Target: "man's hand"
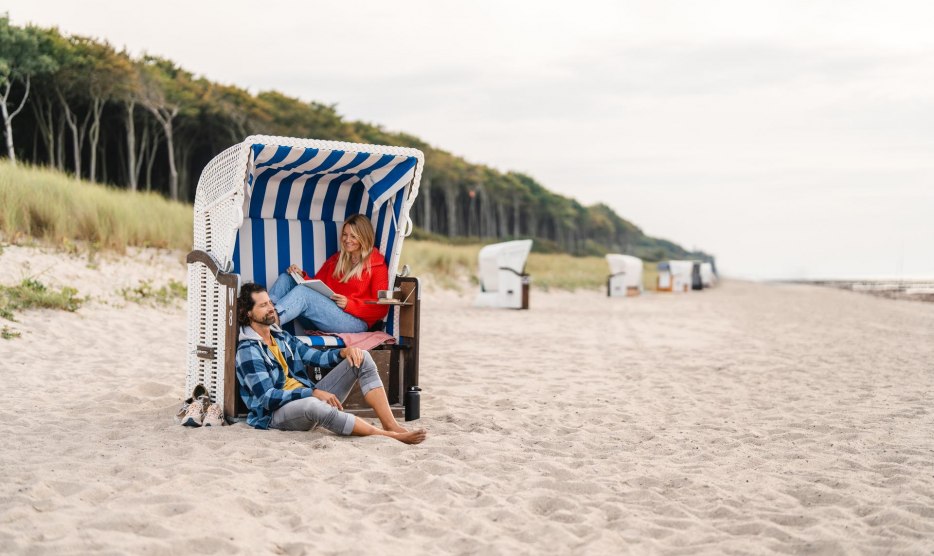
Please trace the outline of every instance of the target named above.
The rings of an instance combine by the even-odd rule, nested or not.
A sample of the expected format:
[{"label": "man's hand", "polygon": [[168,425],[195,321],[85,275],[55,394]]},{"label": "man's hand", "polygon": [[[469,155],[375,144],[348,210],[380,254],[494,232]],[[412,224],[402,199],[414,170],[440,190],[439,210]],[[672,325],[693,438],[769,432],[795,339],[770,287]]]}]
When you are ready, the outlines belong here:
[{"label": "man's hand", "polygon": [[340,309],[345,309],[349,299],[345,296],[336,293],[331,296],[331,298]]},{"label": "man's hand", "polygon": [[350,361],[350,364],[355,367],[360,367],[364,359],[363,351],[358,348],[350,347],[341,349],[340,354],[341,357]]},{"label": "man's hand", "polygon": [[312,394],[312,396],[338,409],[339,410],[343,410],[343,407],[338,398],[333,394],[328,392],[321,389],[315,389]]}]

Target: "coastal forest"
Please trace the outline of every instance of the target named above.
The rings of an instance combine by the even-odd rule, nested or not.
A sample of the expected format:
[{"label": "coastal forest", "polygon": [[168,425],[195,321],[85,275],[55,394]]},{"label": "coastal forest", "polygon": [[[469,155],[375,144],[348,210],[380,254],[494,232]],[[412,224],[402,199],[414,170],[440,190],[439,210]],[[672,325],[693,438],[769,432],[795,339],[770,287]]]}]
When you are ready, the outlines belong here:
[{"label": "coastal forest", "polygon": [[651,237],[603,203],[588,206],[550,191],[530,176],[469,162],[410,134],[387,130],[380,125],[343,118],[334,105],[299,99],[271,90],[253,94],[241,87],[217,83],[188,71],[172,61],[149,53],[137,57],[100,39],[66,34],[57,29],[14,25],[7,15],[0,15],[0,113],[2,117],[3,153],[11,162],[50,167],[83,179],[133,191],[153,191],[180,202],[192,202],[201,169],[214,155],[254,133],[415,147],[425,152],[426,166],[412,217],[419,237],[458,242],[534,238],[537,250],[596,256],[611,252],[629,253],[650,261],[687,258],[709,260],[709,254],[688,251],[673,242]]}]

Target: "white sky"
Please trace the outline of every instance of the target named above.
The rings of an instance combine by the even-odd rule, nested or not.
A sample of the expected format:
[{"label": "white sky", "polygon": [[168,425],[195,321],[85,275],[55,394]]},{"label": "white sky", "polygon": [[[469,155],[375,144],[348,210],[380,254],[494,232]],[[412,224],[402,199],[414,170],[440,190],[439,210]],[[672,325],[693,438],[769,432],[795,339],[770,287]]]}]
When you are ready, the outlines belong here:
[{"label": "white sky", "polygon": [[199,75],[256,91],[274,89],[305,99],[337,104],[341,114],[413,134],[475,162],[526,172],[549,188],[588,204],[602,200],[650,234],[714,253],[724,274],[757,278],[794,278],[934,275],[934,2],[782,0],[547,2],[469,1],[256,2],[0,0],[0,11],[8,11],[15,24],[33,23],[106,39],[116,45],[166,56]]}]

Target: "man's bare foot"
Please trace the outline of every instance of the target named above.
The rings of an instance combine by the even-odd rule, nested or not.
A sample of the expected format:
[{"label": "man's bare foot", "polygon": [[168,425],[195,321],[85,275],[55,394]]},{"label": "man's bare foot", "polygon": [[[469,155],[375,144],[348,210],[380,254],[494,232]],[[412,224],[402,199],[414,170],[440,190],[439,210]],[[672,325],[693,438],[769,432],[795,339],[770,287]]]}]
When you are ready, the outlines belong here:
[{"label": "man's bare foot", "polygon": [[392,423],[394,424],[384,427],[384,431],[385,430],[389,432],[402,433],[406,433],[410,431],[397,423]]},{"label": "man's bare foot", "polygon": [[427,431],[423,430],[414,430],[416,431],[396,432],[389,432],[388,436],[407,444],[419,444],[424,441],[427,435]]}]

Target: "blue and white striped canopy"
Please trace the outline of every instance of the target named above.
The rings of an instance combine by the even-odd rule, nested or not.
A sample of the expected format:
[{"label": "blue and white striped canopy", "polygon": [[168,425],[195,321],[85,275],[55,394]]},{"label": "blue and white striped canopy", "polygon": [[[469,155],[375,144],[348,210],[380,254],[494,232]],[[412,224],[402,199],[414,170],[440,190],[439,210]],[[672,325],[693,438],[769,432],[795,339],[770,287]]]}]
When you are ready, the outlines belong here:
[{"label": "blue and white striped canopy", "polygon": [[344,220],[360,212],[370,218],[376,234],[376,247],[386,257],[392,280],[397,263],[394,259],[396,242],[400,239],[401,226],[408,215],[403,214],[408,186],[413,183],[418,163],[416,156],[254,143],[250,151],[250,161],[244,194],[243,221],[237,233],[233,256],[234,272],[240,274],[242,283],[251,282],[269,286],[281,272],[294,262],[313,275],[331,254],[337,252],[340,232]]}]

